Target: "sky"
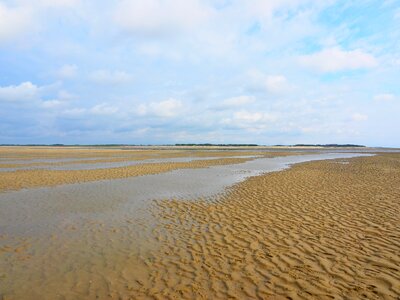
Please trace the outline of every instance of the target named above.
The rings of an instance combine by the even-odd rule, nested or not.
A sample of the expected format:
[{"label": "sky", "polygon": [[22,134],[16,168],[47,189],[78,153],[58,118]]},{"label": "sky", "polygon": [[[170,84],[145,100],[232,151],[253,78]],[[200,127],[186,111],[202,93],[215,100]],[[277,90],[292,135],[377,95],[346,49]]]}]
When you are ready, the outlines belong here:
[{"label": "sky", "polygon": [[394,0],[153,0],[0,0],[0,144],[12,143],[25,144],[33,143],[98,144],[253,143],[263,145],[308,143],[351,143],[372,146],[400,147],[400,0]]}]

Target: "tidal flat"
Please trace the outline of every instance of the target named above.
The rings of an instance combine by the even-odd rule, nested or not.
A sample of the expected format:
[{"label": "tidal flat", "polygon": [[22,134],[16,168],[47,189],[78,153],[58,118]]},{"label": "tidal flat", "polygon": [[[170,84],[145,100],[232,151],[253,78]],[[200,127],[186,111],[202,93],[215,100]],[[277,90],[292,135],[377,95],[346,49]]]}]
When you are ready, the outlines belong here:
[{"label": "tidal flat", "polygon": [[245,299],[360,299],[398,299],[400,284],[400,152],[371,149],[294,149],[265,149],[258,147],[243,149],[122,149],[43,147],[1,147],[0,152],[0,236],[0,295],[5,299]]}]

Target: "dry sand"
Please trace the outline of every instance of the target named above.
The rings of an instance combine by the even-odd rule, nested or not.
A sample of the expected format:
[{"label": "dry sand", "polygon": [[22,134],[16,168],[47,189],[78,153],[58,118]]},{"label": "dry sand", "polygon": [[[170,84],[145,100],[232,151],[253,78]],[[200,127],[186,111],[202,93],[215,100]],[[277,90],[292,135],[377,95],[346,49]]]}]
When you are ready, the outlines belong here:
[{"label": "dry sand", "polygon": [[138,294],[162,298],[249,299],[267,299],[278,296],[294,299],[400,299],[400,154],[387,154],[374,157],[351,159],[349,164],[329,161],[305,163],[284,171],[252,178],[235,186],[225,198],[213,203],[202,201],[160,201],[158,213],[165,223],[155,231],[161,242],[161,250],[153,255],[151,279],[146,286],[139,289]]}]

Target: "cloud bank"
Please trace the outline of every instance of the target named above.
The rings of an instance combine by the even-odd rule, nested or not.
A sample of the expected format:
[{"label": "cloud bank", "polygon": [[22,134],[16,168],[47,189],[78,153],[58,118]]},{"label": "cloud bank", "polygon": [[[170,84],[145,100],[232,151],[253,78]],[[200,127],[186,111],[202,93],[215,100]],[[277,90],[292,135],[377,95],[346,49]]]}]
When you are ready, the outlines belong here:
[{"label": "cloud bank", "polygon": [[0,0],[0,143],[120,143],[147,144],[197,142],[279,144],[306,143],[355,143],[386,146],[398,146],[399,136],[400,87],[399,50],[398,3],[374,1],[342,1],[286,0],[282,1],[160,0],[141,1],[137,0],[105,1],[56,0],[52,1]]}]

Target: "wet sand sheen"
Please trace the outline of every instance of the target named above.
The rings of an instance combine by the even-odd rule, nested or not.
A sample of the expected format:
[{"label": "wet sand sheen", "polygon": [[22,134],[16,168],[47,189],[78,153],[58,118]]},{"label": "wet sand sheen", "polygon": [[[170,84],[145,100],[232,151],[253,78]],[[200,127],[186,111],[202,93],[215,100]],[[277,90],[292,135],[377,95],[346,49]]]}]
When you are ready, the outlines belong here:
[{"label": "wet sand sheen", "polygon": [[[115,161],[105,160],[107,161],[95,160],[90,160],[81,162],[79,161],[75,161],[68,163],[54,164],[52,165],[40,164],[32,166],[33,165],[23,165],[18,167],[14,167],[2,168],[0,164],[0,172],[12,172],[20,170],[26,170],[43,169],[52,171],[53,170],[63,170],[67,171],[74,170],[82,170],[105,169],[118,168],[123,167],[127,167],[137,165],[149,164],[162,163],[172,163],[189,162],[203,160],[212,160],[221,159],[221,157],[197,157],[187,156],[189,157],[155,158],[148,159],[140,158],[131,159],[123,158],[119,159]],[[228,156],[224,158],[255,158],[258,156],[250,156],[242,155],[240,156]]]},{"label": "wet sand sheen", "polygon": [[[37,224],[36,228],[8,227],[0,222],[0,232],[6,229],[11,234],[0,236],[0,256],[2,260],[0,271],[0,293],[11,299],[78,299],[113,298],[117,299],[186,298],[200,297],[207,298],[267,298],[271,295],[288,295],[294,298],[321,298],[347,291],[346,276],[350,276],[354,263],[362,264],[364,257],[352,259],[353,252],[337,248],[364,235],[365,249],[377,251],[383,246],[378,268],[372,263],[371,274],[389,266],[385,273],[392,285],[397,285],[398,279],[391,270],[399,266],[399,262],[387,256],[399,245],[399,229],[393,221],[393,214],[400,211],[393,197],[398,197],[398,190],[384,189],[384,184],[398,184],[399,157],[387,155],[376,158],[350,159],[343,158],[338,162],[317,162],[298,166],[286,171],[252,178],[233,187],[227,196],[196,201],[187,201],[207,192],[212,196],[217,190],[200,188],[205,181],[198,181],[198,187],[183,182],[185,189],[198,189],[198,192],[170,194],[172,187],[157,184],[161,196],[171,199],[175,195],[182,200],[157,202],[153,208],[136,201],[134,206],[126,193],[137,199],[157,199],[156,195],[135,193],[135,186],[128,188],[137,178],[84,184],[92,187],[90,191],[91,200],[80,190],[74,192],[73,185],[55,188],[58,192],[59,202],[49,206],[39,206],[36,211],[26,203],[27,215],[21,214],[19,223]],[[383,240],[370,246],[369,230],[363,232],[364,218],[378,209],[385,218]],[[367,290],[363,276],[359,282],[353,279],[352,286],[358,288],[353,298],[366,293],[369,298],[377,292],[390,298],[400,291],[384,286],[381,291]],[[386,206],[370,203],[375,191],[374,182],[378,184],[380,195],[392,204],[392,211]],[[215,181],[207,169],[185,170],[173,172],[203,177]],[[343,222],[356,233],[349,238],[336,235],[329,236],[337,226],[339,233],[345,230]],[[320,255],[329,262],[327,271],[313,268]],[[246,176],[235,164],[232,175],[238,180],[243,180]],[[316,285],[325,284],[317,292],[304,284],[311,279]],[[257,162],[245,162],[248,170],[257,171]],[[229,169],[234,166],[222,165],[211,168]],[[43,211],[56,218],[43,218]],[[345,205],[339,200],[351,195]],[[145,175],[138,186],[146,186]],[[28,190],[9,194],[30,194]],[[43,194],[37,193],[38,199],[47,194],[43,189]],[[393,244],[388,243],[385,233],[389,235]],[[228,174],[226,170],[219,174],[224,178]],[[166,178],[168,174],[151,175]],[[325,278],[324,271],[334,278]],[[331,255],[324,258],[325,252]]]},{"label": "wet sand sheen", "polygon": [[[289,152],[275,152],[273,153],[228,151],[222,152],[212,151],[155,151],[149,150],[147,151],[131,151],[128,157],[122,158],[112,158],[107,161],[111,164],[107,164],[103,159],[104,168],[98,169],[91,169],[90,165],[98,163],[101,161],[92,159],[85,162],[89,169],[81,170],[48,170],[45,168],[51,166],[47,163],[41,163],[35,164],[35,168],[42,165],[45,169],[20,170],[0,172],[0,192],[28,188],[47,186],[52,186],[75,183],[124,178],[153,174],[157,174],[179,169],[202,168],[217,165],[224,165],[240,163],[253,159],[255,156],[272,157],[294,155],[297,153]],[[194,158],[190,161],[184,162],[152,163],[147,163],[136,165],[128,165],[132,162],[141,161],[155,157],[158,159],[187,159]],[[68,153],[67,157],[79,155],[80,151],[71,151],[57,153],[52,150],[50,157],[56,156],[60,159],[59,155]],[[104,151],[100,152],[101,155],[108,154],[109,156],[127,154],[121,151]],[[0,148],[0,153],[6,157],[11,156],[12,152]],[[46,153],[38,152],[36,148],[32,153],[37,157],[44,157]],[[120,163],[127,166],[113,167],[112,163]],[[55,164],[62,165],[75,164],[76,162],[60,163]],[[31,154],[30,150],[20,151],[25,155],[26,153]],[[91,152],[84,152],[86,158]],[[207,159],[210,155],[214,156],[213,159]],[[96,151],[92,154],[95,156],[99,154]],[[220,159],[214,159],[214,157],[220,157]],[[77,163],[81,164],[82,160]]]},{"label": "wet sand sheen", "polygon": [[90,214],[96,216],[100,213],[104,214],[100,217],[105,218],[104,213],[114,214],[117,221],[121,213],[135,215],[137,210],[147,205],[153,199],[190,199],[195,200],[199,198],[211,200],[224,193],[225,189],[251,176],[259,175],[265,172],[277,171],[285,168],[290,164],[313,160],[341,158],[347,158],[357,155],[366,155],[364,154],[322,154],[268,158],[259,158],[231,165],[219,164],[205,168],[184,168],[162,173],[137,177],[63,185],[51,188],[24,189],[24,190],[0,194],[0,225],[4,232],[10,232],[17,234],[44,232],[47,225],[52,231],[60,215],[70,214],[74,217],[80,214]]},{"label": "wet sand sheen", "polygon": [[[222,158],[226,157],[243,156],[245,157],[261,155],[265,156],[269,154],[267,153],[252,151],[175,151],[170,150],[158,151],[153,151],[149,150],[145,151],[117,151],[107,152],[106,157],[103,152],[97,153],[92,153],[92,157],[88,157],[88,153],[83,157],[81,157],[81,151],[68,151],[70,158],[58,157],[64,153],[62,152],[56,157],[54,153],[47,158],[43,153],[39,154],[34,152],[26,154],[25,152],[21,153],[17,156],[18,159],[6,158],[11,155],[13,151],[9,150],[5,156],[4,150],[0,149],[0,154],[5,157],[0,157],[0,171],[9,171],[40,168],[43,169],[73,166],[79,164],[83,164],[89,166],[100,163],[125,163],[155,159],[174,159],[193,158],[206,160],[209,157],[217,157]],[[276,152],[271,156],[277,156],[287,154],[280,152]],[[28,155],[37,154],[31,157]],[[15,157],[15,155],[10,157]]]},{"label": "wet sand sheen", "polygon": [[29,188],[45,186],[50,186],[102,180],[125,178],[144,175],[155,174],[166,172],[177,169],[198,168],[202,168],[214,165],[230,164],[243,162],[250,159],[242,158],[228,158],[216,160],[203,160],[184,163],[156,163],[116,168],[85,170],[71,170],[67,171],[57,170],[28,170],[9,172],[4,172],[0,173],[0,191],[17,190],[24,188]]}]

